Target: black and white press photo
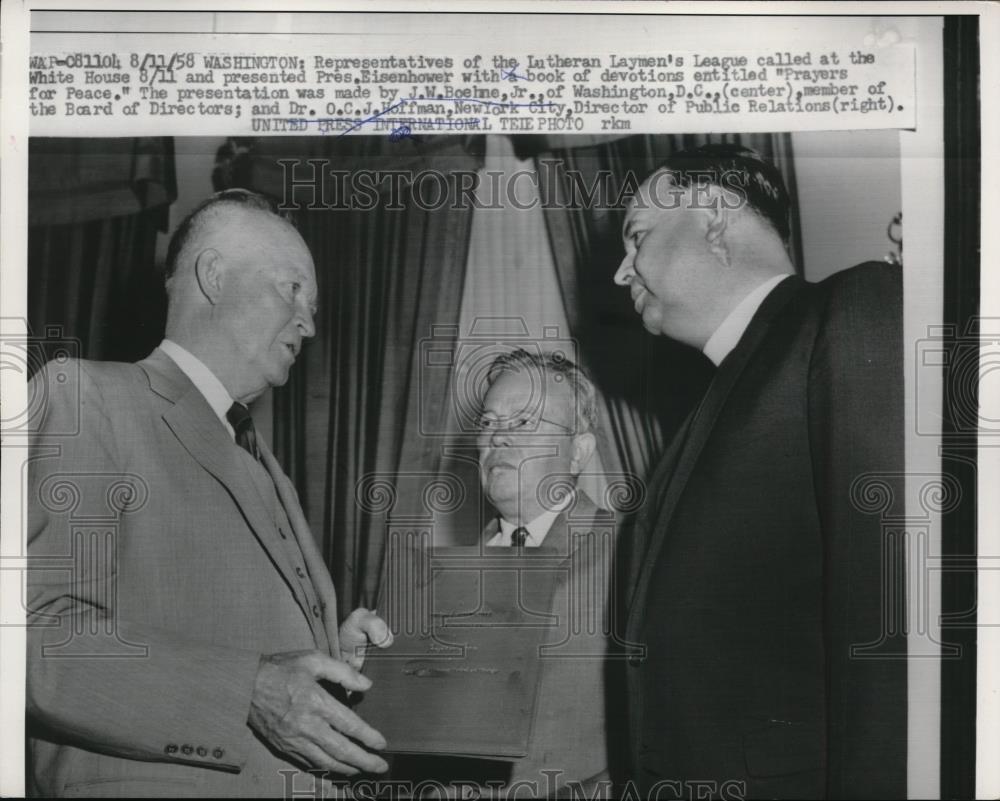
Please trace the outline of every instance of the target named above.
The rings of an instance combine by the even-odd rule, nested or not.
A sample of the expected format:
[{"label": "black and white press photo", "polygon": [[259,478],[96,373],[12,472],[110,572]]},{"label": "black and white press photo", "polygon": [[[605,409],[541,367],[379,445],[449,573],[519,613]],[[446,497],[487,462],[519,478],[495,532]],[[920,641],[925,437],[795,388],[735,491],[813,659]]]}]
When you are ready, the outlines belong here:
[{"label": "black and white press photo", "polygon": [[968,6],[944,16],[878,16],[863,3],[840,16],[688,11],[599,2],[481,10],[461,3],[412,14],[385,7],[162,9],[5,10],[4,67],[3,593],[4,793],[34,797],[597,798],[990,798],[1000,785],[986,753],[994,739],[991,541],[983,482],[993,472],[988,359],[992,340],[982,193],[987,9]]}]

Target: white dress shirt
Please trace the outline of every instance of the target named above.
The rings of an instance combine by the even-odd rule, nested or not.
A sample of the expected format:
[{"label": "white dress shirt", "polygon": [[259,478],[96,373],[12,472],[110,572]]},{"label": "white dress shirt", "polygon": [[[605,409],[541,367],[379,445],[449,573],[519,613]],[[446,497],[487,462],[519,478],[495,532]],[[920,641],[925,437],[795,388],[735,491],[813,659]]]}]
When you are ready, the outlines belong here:
[{"label": "white dress shirt", "polygon": [[737,345],[760,306],[773,289],[783,280],[790,277],[790,273],[771,277],[748,294],[730,313],[707,341],[702,352],[718,367],[725,358]]},{"label": "white dress shirt", "polygon": [[221,382],[203,362],[181,346],[166,338],[160,343],[159,348],[170,357],[192,382],[205,398],[230,435],[235,440],[235,432],[225,416],[234,402]]},{"label": "white dress shirt", "polygon": [[[569,506],[575,497],[575,493],[567,493],[563,501],[554,508],[544,512],[524,526],[528,533],[525,542],[525,547],[536,548],[542,545],[555,520],[561,512]],[[512,534],[519,527],[500,516],[500,530],[486,543],[486,547],[512,547]]]}]

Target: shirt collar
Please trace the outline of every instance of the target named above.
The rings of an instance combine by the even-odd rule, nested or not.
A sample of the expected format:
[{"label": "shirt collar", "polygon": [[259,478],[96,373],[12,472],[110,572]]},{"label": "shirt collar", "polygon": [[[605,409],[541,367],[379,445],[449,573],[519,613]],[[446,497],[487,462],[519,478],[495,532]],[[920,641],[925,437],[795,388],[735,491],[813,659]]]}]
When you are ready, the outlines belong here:
[{"label": "shirt collar", "polygon": [[703,349],[703,353],[718,367],[725,358],[737,345],[760,306],[773,289],[784,279],[790,277],[790,274],[781,274],[770,278],[753,290],[736,305],[708,340]]},{"label": "shirt collar", "polygon": [[159,348],[170,357],[192,382],[205,398],[216,415],[226,428],[231,437],[235,438],[235,434],[225,415],[234,402],[219,379],[202,361],[178,344],[166,338],[160,344]]},{"label": "shirt collar", "polygon": [[[570,491],[562,501],[553,508],[545,511],[524,526],[529,531],[525,543],[525,547],[541,547],[555,520],[573,501],[576,494]],[[487,543],[487,547],[508,546],[512,545],[511,535],[518,526],[501,517],[499,519],[500,529],[494,537]]]}]

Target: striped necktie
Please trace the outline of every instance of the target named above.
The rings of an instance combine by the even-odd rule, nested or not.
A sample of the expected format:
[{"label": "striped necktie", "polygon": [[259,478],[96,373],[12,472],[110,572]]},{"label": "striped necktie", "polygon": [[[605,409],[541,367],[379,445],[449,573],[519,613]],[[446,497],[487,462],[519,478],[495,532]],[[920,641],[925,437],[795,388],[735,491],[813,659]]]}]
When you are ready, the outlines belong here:
[{"label": "striped necktie", "polygon": [[236,443],[259,461],[261,457],[257,442],[254,424],[247,407],[240,403],[234,402],[226,414],[227,419],[234,429]]}]

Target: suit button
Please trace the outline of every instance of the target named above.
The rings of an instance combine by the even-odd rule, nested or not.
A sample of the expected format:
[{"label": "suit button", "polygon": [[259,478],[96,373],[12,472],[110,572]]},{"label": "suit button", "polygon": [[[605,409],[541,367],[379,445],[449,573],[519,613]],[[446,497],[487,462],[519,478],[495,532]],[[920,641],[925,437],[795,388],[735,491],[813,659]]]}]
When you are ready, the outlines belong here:
[{"label": "suit button", "polygon": [[197,754],[202,757],[206,757],[208,753],[207,748],[200,746],[195,749]]},{"label": "suit button", "polygon": [[305,578],[305,573],[301,567],[296,567],[296,574],[301,578]]},{"label": "suit button", "polygon": [[190,755],[193,751],[192,745],[187,744],[181,745],[181,752],[186,755]]},{"label": "suit button", "polygon": [[175,754],[178,750],[178,746],[175,744],[168,744],[164,749],[166,754],[170,755]]},{"label": "suit button", "polygon": [[225,753],[222,748],[215,748],[212,753],[213,757],[217,759],[222,759]]},{"label": "suit button", "polygon": [[643,658],[638,654],[632,654],[628,656],[627,662],[629,666],[634,667],[638,667],[642,664]]},{"label": "suit button", "polygon": [[318,606],[314,605],[312,607],[312,611],[315,617],[320,617],[320,610]]}]

